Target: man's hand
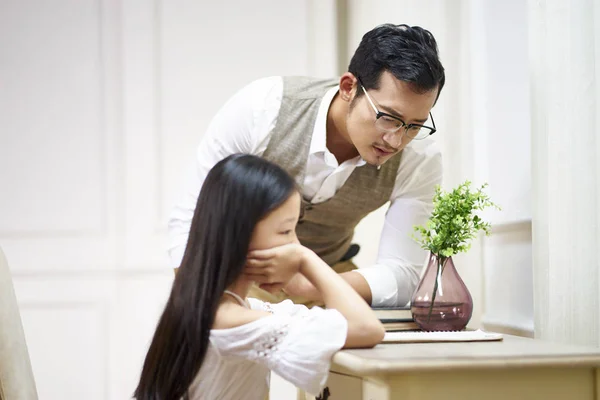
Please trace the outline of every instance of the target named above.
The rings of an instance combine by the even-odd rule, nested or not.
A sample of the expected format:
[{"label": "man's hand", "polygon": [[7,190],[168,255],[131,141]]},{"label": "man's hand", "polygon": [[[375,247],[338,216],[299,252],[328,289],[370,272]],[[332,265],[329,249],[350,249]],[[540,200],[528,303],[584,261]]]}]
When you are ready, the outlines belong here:
[{"label": "man's hand", "polygon": [[264,250],[256,250],[249,252],[244,272],[246,276],[259,284],[259,286],[265,290],[273,292],[281,289],[298,273],[302,265],[305,252],[309,250],[296,243],[292,243]]}]

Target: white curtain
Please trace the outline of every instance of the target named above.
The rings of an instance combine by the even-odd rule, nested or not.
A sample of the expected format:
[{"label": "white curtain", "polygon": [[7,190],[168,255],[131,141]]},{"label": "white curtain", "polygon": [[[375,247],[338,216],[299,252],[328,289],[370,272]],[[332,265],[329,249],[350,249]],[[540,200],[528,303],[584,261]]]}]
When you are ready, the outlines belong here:
[{"label": "white curtain", "polygon": [[532,130],[533,234],[535,337],[567,343],[596,345],[600,343],[599,275],[600,265],[598,258],[600,239],[600,141],[598,129],[600,82],[600,5],[592,0],[529,0],[530,66]]}]

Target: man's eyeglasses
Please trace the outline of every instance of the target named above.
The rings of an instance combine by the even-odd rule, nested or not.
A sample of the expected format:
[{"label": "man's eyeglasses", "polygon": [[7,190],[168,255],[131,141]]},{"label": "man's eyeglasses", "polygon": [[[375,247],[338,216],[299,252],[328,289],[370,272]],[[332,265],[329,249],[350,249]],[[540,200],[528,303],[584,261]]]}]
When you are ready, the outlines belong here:
[{"label": "man's eyeglasses", "polygon": [[376,114],[376,118],[375,125],[380,131],[388,133],[394,133],[403,128],[405,129],[405,133],[410,139],[421,140],[435,133],[437,131],[431,112],[429,114],[433,127],[412,123],[407,125],[401,118],[379,111],[373,101],[362,84],[359,78],[358,80],[360,85],[368,101]]}]

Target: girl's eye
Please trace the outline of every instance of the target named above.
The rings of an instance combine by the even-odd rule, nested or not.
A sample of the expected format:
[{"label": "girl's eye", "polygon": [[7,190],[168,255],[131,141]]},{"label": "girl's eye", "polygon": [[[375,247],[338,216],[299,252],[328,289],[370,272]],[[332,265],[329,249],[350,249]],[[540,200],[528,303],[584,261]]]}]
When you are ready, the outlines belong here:
[{"label": "girl's eye", "polygon": [[288,235],[293,231],[291,230],[287,230],[281,233],[284,235]]}]

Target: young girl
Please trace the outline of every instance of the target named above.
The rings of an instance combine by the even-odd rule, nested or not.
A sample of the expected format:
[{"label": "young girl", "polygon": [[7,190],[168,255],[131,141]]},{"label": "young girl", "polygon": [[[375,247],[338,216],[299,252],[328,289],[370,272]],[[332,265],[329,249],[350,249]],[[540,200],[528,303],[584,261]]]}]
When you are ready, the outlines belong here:
[{"label": "young girl", "polygon": [[[353,289],[313,252],[299,244],[294,232],[301,206],[300,196],[292,178],[279,167],[258,157],[247,155],[233,155],[217,163],[207,176],[198,199],[185,253],[171,292],[148,352],[134,397],[141,400],[199,399],[264,400],[268,394],[270,369],[310,394],[317,394],[325,384],[332,355],[341,348],[371,347],[382,341],[384,329],[367,304]],[[297,272],[305,276],[320,292],[327,309],[297,305],[288,300],[277,305],[245,298],[254,281],[268,282],[266,286],[274,290],[284,286]]]}]

